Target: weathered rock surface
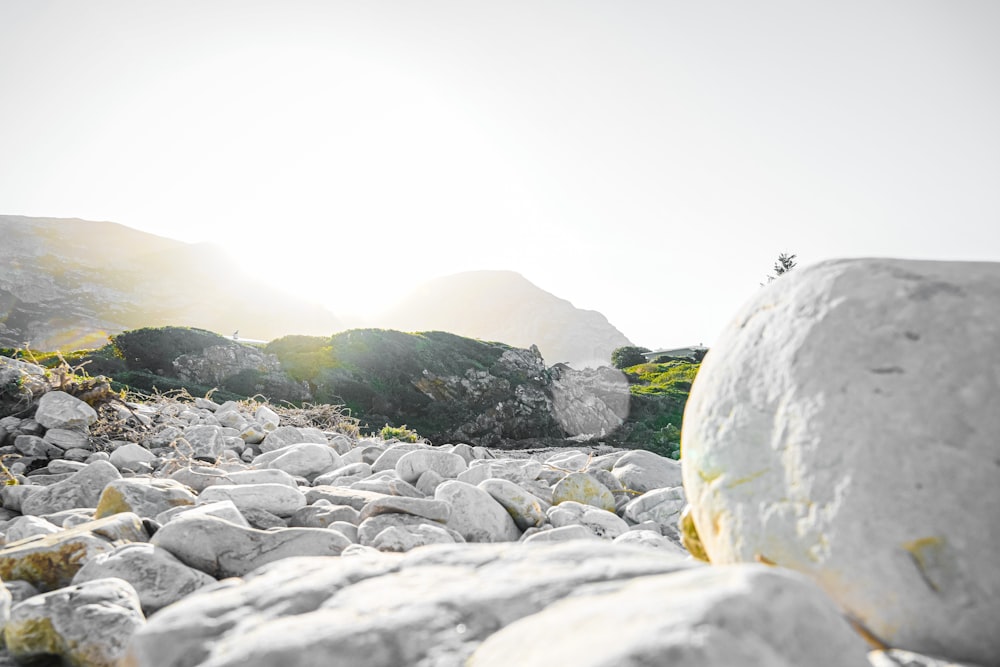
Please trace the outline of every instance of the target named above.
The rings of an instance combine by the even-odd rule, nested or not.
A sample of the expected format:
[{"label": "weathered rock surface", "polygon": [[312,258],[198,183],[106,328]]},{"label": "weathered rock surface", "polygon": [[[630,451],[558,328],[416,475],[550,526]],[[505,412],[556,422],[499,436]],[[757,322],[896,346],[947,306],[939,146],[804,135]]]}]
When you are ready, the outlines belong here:
[{"label": "weathered rock surface", "polygon": [[212,485],[200,493],[199,500],[206,503],[224,500],[231,500],[240,510],[249,509],[260,509],[282,517],[288,517],[307,504],[306,497],[301,491],[283,484],[273,483],[256,484]]},{"label": "weathered rock surface", "polygon": [[112,551],[115,547],[124,543],[148,540],[148,534],[139,518],[135,514],[121,513],[102,519],[86,523],[48,535],[38,535],[5,546],[0,552],[0,579],[5,580],[17,579],[27,581],[40,590],[47,591],[69,585],[75,575],[84,564],[101,554]]},{"label": "weathered rock surface", "polygon": [[213,577],[186,565],[166,550],[149,543],[130,543],[122,545],[107,553],[101,554],[88,561],[76,574],[71,582],[75,584],[112,577],[124,580],[133,586],[139,598],[143,612],[147,616],[203,587],[216,581]]},{"label": "weathered rock surface", "polygon": [[472,542],[494,542],[515,541],[522,535],[510,514],[487,492],[475,486],[455,480],[449,480],[439,485],[435,492],[435,499],[443,501],[452,506],[452,513],[446,525],[462,535],[465,540]]},{"label": "weathered rock surface", "polygon": [[293,556],[312,555],[337,555],[352,542],[337,531],[319,528],[288,528],[269,531],[243,527],[213,516],[182,516],[167,523],[150,539],[150,543],[166,550],[185,564],[218,579],[242,576],[265,564]]},{"label": "weathered rock surface", "polygon": [[48,429],[66,429],[85,430],[97,420],[97,413],[93,408],[81,400],[62,391],[50,391],[41,397],[38,402],[35,419],[39,424]]},{"label": "weathered rock surface", "polygon": [[125,478],[113,480],[105,486],[98,501],[94,516],[98,519],[120,512],[131,512],[141,517],[154,518],[159,514],[172,508],[180,506],[194,505],[199,499],[191,490],[175,480],[168,479]]},{"label": "weathered rock surface", "polygon": [[362,554],[334,559],[293,559],[270,566],[234,586],[193,595],[157,614],[133,639],[129,655],[135,667],[227,666],[312,665],[322,656],[323,664],[396,667],[417,664],[458,665],[488,636],[519,618],[533,614],[590,582],[606,582],[677,571],[689,566],[653,551],[577,542],[536,548],[514,545],[446,545],[429,547],[404,554]]},{"label": "weathered rock surface", "polygon": [[95,507],[105,486],[112,481],[121,478],[121,474],[110,462],[98,460],[90,464],[84,469],[64,480],[30,493],[21,502],[21,510],[23,514],[38,515],[49,514],[63,510],[85,507]]},{"label": "weathered rock surface", "polygon": [[[646,577],[580,588],[575,594],[513,623],[487,638],[468,659],[467,667],[546,667],[557,664],[591,667],[643,667],[656,664],[707,667],[754,665],[761,667],[867,667],[867,647],[821,590],[805,578],[789,571],[753,565],[712,568],[699,568],[681,573]],[[608,623],[607,609],[616,609],[617,623]]]},{"label": "weathered rock surface", "polygon": [[6,646],[10,653],[20,664],[31,664],[55,658],[64,664],[76,667],[117,667],[128,642],[135,631],[145,623],[137,594],[130,584],[118,578],[106,578],[68,587],[32,597],[13,606],[9,620],[4,629]]},{"label": "weathered rock surface", "polygon": [[873,635],[892,646],[961,661],[1000,665],[1000,570],[997,565],[1000,537],[994,518],[1000,514],[1000,411],[997,406],[1000,395],[1000,264],[870,259],[823,262],[781,278],[761,291],[735,318],[710,352],[693,387],[684,422],[684,485],[703,547],[714,564],[764,559],[808,574]]}]

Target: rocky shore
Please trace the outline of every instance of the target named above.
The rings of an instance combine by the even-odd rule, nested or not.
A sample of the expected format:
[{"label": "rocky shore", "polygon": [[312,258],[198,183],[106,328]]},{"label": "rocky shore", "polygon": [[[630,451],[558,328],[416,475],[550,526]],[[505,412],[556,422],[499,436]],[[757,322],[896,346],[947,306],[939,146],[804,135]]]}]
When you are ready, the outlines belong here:
[{"label": "rocky shore", "polygon": [[[382,667],[608,666],[763,667],[995,667],[997,619],[997,455],[995,317],[1000,299],[1000,270],[888,262],[828,264],[762,291],[708,355],[685,416],[684,464],[647,452],[576,446],[510,454],[464,443],[407,443],[362,436],[342,423],[301,422],[299,416],[267,404],[158,397],[144,402],[102,401],[96,409],[69,393],[48,387],[43,369],[0,358],[0,381],[9,414],[0,419],[0,455],[4,455],[0,518],[0,616],[5,647],[0,664],[153,667],[377,666]],[[955,356],[956,336],[939,333],[962,311],[968,336]],[[952,390],[931,400],[923,396],[932,380]],[[889,319],[884,304],[895,299],[907,305]]]},{"label": "rocky shore", "polygon": [[91,434],[102,426],[94,409],[62,391],[43,394],[33,417],[0,419],[4,446],[22,456],[8,466],[14,483],[3,487],[1,575],[6,586],[1,605],[7,656],[21,664],[52,654],[74,665],[190,666],[199,665],[536,665],[561,663],[638,665],[652,655],[675,655],[684,665],[763,664],[866,665],[866,646],[824,594],[801,575],[759,564],[710,569],[689,556],[677,531],[684,502],[680,464],[648,452],[553,449],[512,458],[481,447],[392,442],[288,425],[269,406],[173,400],[116,406],[121,417],[145,425],[140,442],[106,441]]}]

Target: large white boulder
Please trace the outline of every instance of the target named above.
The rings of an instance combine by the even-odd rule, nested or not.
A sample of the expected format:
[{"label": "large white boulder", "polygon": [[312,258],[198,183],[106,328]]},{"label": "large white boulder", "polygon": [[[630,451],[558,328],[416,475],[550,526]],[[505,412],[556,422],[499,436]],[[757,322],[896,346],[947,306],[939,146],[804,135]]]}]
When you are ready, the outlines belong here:
[{"label": "large white boulder", "polygon": [[793,568],[811,576],[860,624],[887,645],[995,666],[1000,649],[997,621],[1000,616],[1000,534],[996,522],[1000,507],[1000,264],[867,259],[826,262],[793,272],[761,290],[721,335],[702,365],[687,405],[682,439],[684,488],[692,508],[692,517],[710,561],[720,564],[759,560]]}]

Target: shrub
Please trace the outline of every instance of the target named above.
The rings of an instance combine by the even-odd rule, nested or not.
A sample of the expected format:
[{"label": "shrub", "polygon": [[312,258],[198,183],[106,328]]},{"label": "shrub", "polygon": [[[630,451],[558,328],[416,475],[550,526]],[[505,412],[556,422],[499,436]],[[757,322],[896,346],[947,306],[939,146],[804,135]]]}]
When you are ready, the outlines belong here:
[{"label": "shrub", "polygon": [[393,427],[386,424],[378,434],[384,440],[390,440],[394,439],[402,442],[415,443],[423,440],[416,432],[407,428],[405,424],[401,427]]},{"label": "shrub", "polygon": [[645,363],[646,359],[642,354],[650,352],[649,348],[633,346],[624,346],[615,349],[611,355],[611,360],[612,364],[615,368],[622,369]]}]

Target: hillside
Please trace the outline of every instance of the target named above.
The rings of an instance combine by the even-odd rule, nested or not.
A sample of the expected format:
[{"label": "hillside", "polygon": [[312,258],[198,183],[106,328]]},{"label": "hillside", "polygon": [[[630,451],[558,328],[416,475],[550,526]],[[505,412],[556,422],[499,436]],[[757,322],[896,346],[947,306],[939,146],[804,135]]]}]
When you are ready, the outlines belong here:
[{"label": "hillside", "polygon": [[137,327],[182,324],[223,332],[241,329],[245,336],[268,339],[291,333],[326,334],[342,327],[338,319],[327,310],[276,289],[232,262],[220,248],[204,244],[189,244],[145,233],[114,223],[67,219],[0,216],[0,315],[0,345],[19,346],[28,341],[34,349],[73,349],[104,344],[108,335]]},{"label": "hillside", "polygon": [[548,365],[566,363],[578,368],[608,364],[612,350],[632,343],[599,312],[577,308],[571,303],[541,289],[514,271],[470,271],[438,278],[415,288],[403,301],[374,319],[377,326],[408,331],[442,330],[469,337],[500,341],[512,346],[526,348],[536,344]]},{"label": "hillside", "polygon": [[[654,451],[677,459],[683,407],[699,364],[683,361],[636,366],[623,372],[610,367],[576,370],[561,363],[547,368],[535,347],[526,349],[439,332],[408,333],[377,329],[353,329],[330,336],[286,336],[261,347],[241,344],[204,330],[175,327],[135,329],[112,337],[112,342],[101,349],[64,354],[63,358],[73,367],[110,378],[112,389],[154,393],[184,389],[194,396],[210,394],[218,400],[243,400],[255,396],[279,403],[344,406],[367,431],[406,426],[437,442],[465,442],[490,446],[523,447],[589,440]],[[59,365],[59,355],[22,353],[17,356],[51,367]],[[14,354],[15,350],[0,350],[0,354]]]}]

